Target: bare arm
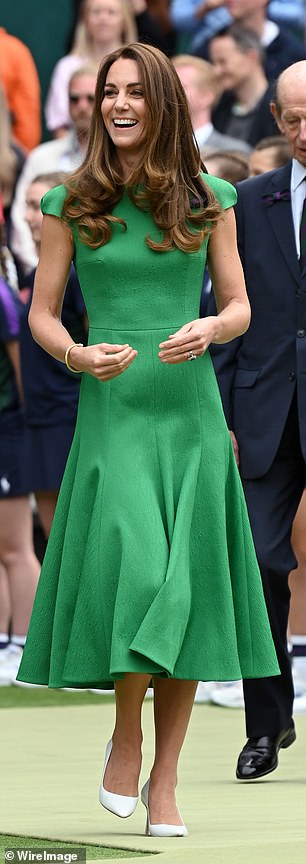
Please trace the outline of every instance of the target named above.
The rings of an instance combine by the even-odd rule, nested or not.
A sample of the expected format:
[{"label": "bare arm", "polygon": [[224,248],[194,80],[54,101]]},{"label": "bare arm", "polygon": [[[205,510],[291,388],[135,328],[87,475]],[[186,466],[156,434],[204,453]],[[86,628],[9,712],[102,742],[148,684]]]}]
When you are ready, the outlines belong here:
[{"label": "bare arm", "polygon": [[[61,321],[61,314],[64,295],[74,250],[73,238],[69,228],[62,220],[54,216],[45,216],[43,220],[40,259],[36,273],[32,303],[29,316],[30,328],[34,339],[50,354],[64,363],[66,350],[74,342]],[[107,342],[96,345],[82,347],[74,346],[70,353],[69,362],[77,371],[85,371],[102,381],[115,377],[125,370],[135,358],[137,354],[129,345],[111,345]]]},{"label": "bare arm", "polygon": [[169,335],[168,340],[160,345],[161,350],[159,356],[163,362],[178,363],[188,360],[190,350],[197,356],[201,356],[207,349],[212,342],[220,344],[232,340],[246,331],[250,322],[250,307],[246,292],[243,272],[237,248],[236,237],[236,227],[233,208],[224,211],[209,240],[208,253],[208,262],[217,304],[218,315],[197,319],[184,325],[177,333]]},{"label": "bare arm", "polygon": [[229,341],[243,334],[249,327],[251,314],[249,301],[247,296],[243,270],[237,247],[236,221],[233,208],[225,210],[210,238],[208,248],[208,264],[215,296],[218,314],[216,321],[217,331],[212,341],[221,344]]}]

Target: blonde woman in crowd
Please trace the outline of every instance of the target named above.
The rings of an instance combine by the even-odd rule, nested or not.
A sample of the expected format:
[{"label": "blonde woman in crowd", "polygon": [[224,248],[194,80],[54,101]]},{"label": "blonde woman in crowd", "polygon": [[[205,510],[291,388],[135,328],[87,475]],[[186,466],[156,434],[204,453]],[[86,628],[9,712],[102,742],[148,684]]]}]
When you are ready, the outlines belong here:
[{"label": "blonde woman in crowd", "polygon": [[100,63],[108,53],[136,39],[136,29],[135,18],[130,3],[126,0],[84,0],[76,29],[74,42],[70,53],[59,60],[54,69],[46,104],[46,119],[48,127],[55,137],[59,137],[67,132],[71,124],[68,101],[68,83],[74,71],[78,69],[82,63],[86,65],[90,63],[96,65],[97,69]]}]

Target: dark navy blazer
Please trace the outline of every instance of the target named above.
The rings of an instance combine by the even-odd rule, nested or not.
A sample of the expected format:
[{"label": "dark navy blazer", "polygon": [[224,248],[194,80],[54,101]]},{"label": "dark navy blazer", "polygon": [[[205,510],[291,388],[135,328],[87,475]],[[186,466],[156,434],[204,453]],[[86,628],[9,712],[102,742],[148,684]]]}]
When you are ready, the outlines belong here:
[{"label": "dark navy blazer", "polygon": [[[304,458],[306,463],[306,271],[301,274],[295,243],[290,196],[275,199],[275,192],[290,192],[291,160],[286,166],[238,184],[238,201],[236,212],[239,251],[243,265],[252,314],[250,327],[243,336],[223,346],[211,346],[211,352],[220,387],[224,409],[229,425],[235,432],[240,447],[240,468],[242,477],[248,479],[263,476],[271,465],[279,445],[295,388],[297,392],[301,443]],[[274,203],[268,203],[271,196]]]}]

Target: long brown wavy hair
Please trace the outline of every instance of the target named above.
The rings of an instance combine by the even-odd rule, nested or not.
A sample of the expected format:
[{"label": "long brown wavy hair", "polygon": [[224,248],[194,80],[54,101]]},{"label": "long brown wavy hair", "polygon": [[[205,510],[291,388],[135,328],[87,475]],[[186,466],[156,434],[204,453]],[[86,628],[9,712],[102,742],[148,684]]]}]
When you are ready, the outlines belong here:
[{"label": "long brown wavy hair", "polygon": [[[148,247],[159,252],[167,251],[175,247],[187,252],[198,251],[207,235],[215,225],[221,213],[221,207],[199,173],[201,169],[205,171],[194,137],[185,94],[179,78],[170,60],[158,49],[149,45],[133,43],[110,53],[101,66],[98,75],[87,153],[81,166],[65,183],[67,194],[63,210],[64,217],[71,225],[76,224],[81,240],[93,249],[105,244],[111,239],[111,223],[121,223],[126,228],[125,222],[112,214],[114,206],[121,199],[126,184],[133,200],[138,207],[150,210],[155,224],[164,233],[161,242],[155,242],[147,235],[146,240]],[[148,126],[144,151],[129,178],[128,183],[124,184],[118,154],[102,120],[101,107],[107,75],[112,64],[121,58],[134,60],[138,64],[144,89],[144,95],[148,108]]]}]

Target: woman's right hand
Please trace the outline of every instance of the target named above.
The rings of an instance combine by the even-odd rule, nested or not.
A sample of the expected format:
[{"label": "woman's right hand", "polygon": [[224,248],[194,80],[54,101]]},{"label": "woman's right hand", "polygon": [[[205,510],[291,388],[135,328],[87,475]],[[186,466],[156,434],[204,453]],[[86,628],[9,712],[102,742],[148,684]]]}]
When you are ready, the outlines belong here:
[{"label": "woman's right hand", "polygon": [[72,348],[69,353],[69,363],[75,370],[84,371],[101,381],[107,381],[120,375],[129,367],[136,357],[138,352],[132,348],[127,344],[122,345],[118,344],[102,343],[83,347],[77,345]]}]

